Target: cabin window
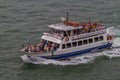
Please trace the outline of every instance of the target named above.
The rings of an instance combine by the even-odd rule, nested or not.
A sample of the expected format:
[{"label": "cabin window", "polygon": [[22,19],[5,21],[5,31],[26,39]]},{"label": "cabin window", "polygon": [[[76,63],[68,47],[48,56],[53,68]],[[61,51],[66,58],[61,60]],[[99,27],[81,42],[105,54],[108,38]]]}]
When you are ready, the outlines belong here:
[{"label": "cabin window", "polygon": [[91,37],[89,40],[88,38],[89,43],[93,43],[93,39]]},{"label": "cabin window", "polygon": [[98,42],[98,37],[95,37],[94,40],[96,42]]},{"label": "cabin window", "polygon": [[80,34],[81,30],[80,32],[80,29],[77,29],[77,34]]},{"label": "cabin window", "polygon": [[68,34],[66,34],[70,36],[71,32],[72,31],[67,31]]},{"label": "cabin window", "polygon": [[70,48],[71,47],[71,43],[67,43],[67,48]]},{"label": "cabin window", "polygon": [[57,30],[57,33],[60,34],[61,34],[61,30]]},{"label": "cabin window", "polygon": [[79,46],[82,45],[82,41],[78,41],[78,44]]},{"label": "cabin window", "polygon": [[83,40],[83,44],[87,44],[88,43],[87,40]]},{"label": "cabin window", "polygon": [[65,44],[62,44],[62,49],[65,49]]},{"label": "cabin window", "polygon": [[73,47],[77,46],[77,42],[72,42]]},{"label": "cabin window", "polygon": [[99,40],[102,41],[103,40],[103,36],[99,36]]},{"label": "cabin window", "polygon": [[57,33],[57,30],[54,29],[54,33]]},{"label": "cabin window", "polygon": [[64,35],[65,37],[68,36],[66,32],[64,30]]},{"label": "cabin window", "polygon": [[59,46],[61,45],[57,44],[57,48],[59,48]]},{"label": "cabin window", "polygon": [[77,30],[73,30],[73,34],[76,35],[77,35]]}]

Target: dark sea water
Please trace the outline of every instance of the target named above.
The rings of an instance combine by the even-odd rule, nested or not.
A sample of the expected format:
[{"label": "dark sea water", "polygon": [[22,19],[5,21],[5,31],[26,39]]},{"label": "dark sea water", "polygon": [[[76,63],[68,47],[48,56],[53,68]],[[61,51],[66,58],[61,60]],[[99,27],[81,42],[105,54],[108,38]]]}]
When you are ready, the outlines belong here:
[{"label": "dark sea water", "polygon": [[[0,80],[120,80],[120,27],[120,0],[0,0],[0,53]],[[88,55],[76,58],[69,62],[51,61],[47,61],[42,64],[26,64],[21,60],[20,56],[22,55],[20,51],[22,45],[25,44],[34,44],[38,43],[43,32],[48,30],[47,26],[50,24],[61,22],[62,21],[58,18],[66,15],[66,11],[70,13],[70,18],[71,20],[75,20],[81,22],[86,22],[91,19],[95,21],[101,21],[108,29],[114,36],[114,40],[113,49],[108,51],[99,52],[94,55]],[[101,54],[105,54],[107,56],[100,56]]]}]

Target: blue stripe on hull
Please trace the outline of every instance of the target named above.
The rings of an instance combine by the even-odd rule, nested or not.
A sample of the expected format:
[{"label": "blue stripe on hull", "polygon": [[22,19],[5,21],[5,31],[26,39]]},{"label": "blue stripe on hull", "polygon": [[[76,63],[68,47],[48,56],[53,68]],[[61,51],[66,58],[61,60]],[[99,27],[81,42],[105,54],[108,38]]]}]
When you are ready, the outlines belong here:
[{"label": "blue stripe on hull", "polygon": [[73,52],[63,54],[51,57],[47,57],[45,56],[42,58],[53,59],[59,59],[71,57],[82,54],[90,52],[94,50],[99,50],[107,48],[110,48],[112,45],[112,43],[108,43],[108,44],[100,46],[87,49]]}]

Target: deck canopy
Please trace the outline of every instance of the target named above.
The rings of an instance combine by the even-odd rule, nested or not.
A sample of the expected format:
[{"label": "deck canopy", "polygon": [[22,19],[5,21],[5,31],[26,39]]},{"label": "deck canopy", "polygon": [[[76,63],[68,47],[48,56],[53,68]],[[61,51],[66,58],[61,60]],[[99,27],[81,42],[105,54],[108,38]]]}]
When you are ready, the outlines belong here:
[{"label": "deck canopy", "polygon": [[45,40],[51,41],[51,42],[60,44],[62,41],[59,39],[55,38],[51,36],[43,35],[41,38]]},{"label": "deck canopy", "polygon": [[63,23],[59,23],[57,24],[50,25],[47,27],[52,28],[57,30],[61,30],[65,31],[77,29],[82,29],[83,27],[82,26],[76,27],[72,26],[68,26]]}]

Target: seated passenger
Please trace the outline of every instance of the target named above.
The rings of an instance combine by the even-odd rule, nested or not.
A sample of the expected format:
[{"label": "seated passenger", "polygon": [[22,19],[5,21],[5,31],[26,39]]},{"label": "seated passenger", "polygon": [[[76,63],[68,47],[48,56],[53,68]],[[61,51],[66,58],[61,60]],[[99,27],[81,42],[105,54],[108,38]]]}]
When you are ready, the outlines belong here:
[{"label": "seated passenger", "polygon": [[33,52],[37,52],[37,46],[35,46],[37,45],[33,46]]}]

